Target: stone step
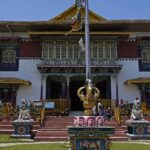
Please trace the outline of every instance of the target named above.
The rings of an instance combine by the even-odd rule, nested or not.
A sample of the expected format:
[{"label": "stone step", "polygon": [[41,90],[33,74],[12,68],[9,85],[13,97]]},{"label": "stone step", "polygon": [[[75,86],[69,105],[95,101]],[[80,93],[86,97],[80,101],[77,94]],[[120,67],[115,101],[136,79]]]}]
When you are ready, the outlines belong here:
[{"label": "stone step", "polygon": [[67,126],[73,126],[73,123],[64,123],[60,122],[56,123],[57,122],[52,123],[51,121],[51,123],[49,122],[45,124],[44,128],[67,128]]},{"label": "stone step", "polygon": [[126,135],[125,131],[120,132],[122,131],[117,131],[112,135],[115,136],[126,136]]},{"label": "stone step", "polygon": [[55,131],[57,130],[53,131],[52,130],[50,131],[37,131],[36,136],[36,137],[40,136],[45,137],[61,137],[68,136],[68,131],[67,130],[65,131],[57,131],[59,130]]},{"label": "stone step", "polygon": [[127,130],[127,126],[125,125],[121,125],[120,128],[121,129]]},{"label": "stone step", "polygon": [[0,125],[12,125],[13,121],[0,121]]},{"label": "stone step", "polygon": [[13,126],[11,125],[0,125],[0,130],[3,129],[13,129]]},{"label": "stone step", "polygon": [[127,136],[121,137],[123,136],[114,136],[110,137],[111,141],[128,141],[128,137]]},{"label": "stone step", "polygon": [[10,135],[15,131],[12,129],[0,129],[0,134],[6,134]]},{"label": "stone step", "polygon": [[53,122],[53,119],[56,123],[57,121],[60,122],[72,122],[73,121],[75,117],[62,116],[60,117],[48,116],[50,117],[46,117],[46,122]]},{"label": "stone step", "polygon": [[56,142],[57,140],[58,142],[61,141],[69,141],[69,140],[68,136],[61,137],[57,136],[59,137],[56,137],[52,136],[54,137],[40,136],[36,136],[34,139],[34,141],[46,141],[44,142],[51,141],[49,142],[54,141]]}]

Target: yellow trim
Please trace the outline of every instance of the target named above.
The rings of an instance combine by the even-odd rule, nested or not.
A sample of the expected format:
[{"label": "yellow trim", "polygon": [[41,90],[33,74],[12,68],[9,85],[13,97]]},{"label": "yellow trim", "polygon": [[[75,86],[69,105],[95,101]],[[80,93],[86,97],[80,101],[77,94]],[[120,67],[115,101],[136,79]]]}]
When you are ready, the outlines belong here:
[{"label": "yellow trim", "polygon": [[[61,34],[59,35],[64,35],[69,32],[63,32],[59,31],[61,32],[54,31],[50,32],[51,31],[46,31],[44,32],[27,32],[31,35],[56,35]],[[90,32],[90,35],[128,35],[131,33],[129,32]],[[83,35],[86,33],[82,32],[74,32],[70,33],[70,35]]]},{"label": "yellow trim", "polygon": [[[77,9],[77,5],[75,4],[63,12],[53,18],[48,21],[49,22],[54,21],[58,21],[63,20],[67,17],[73,17],[75,14]],[[107,20],[105,18],[97,14],[90,10],[89,11],[89,16],[91,21],[91,16],[92,16],[97,20]],[[82,15],[85,11],[85,10],[86,9],[82,8],[82,13],[83,11]]]},{"label": "yellow trim", "polygon": [[7,77],[9,78],[0,78],[0,84],[16,84],[29,85],[32,83],[29,81],[17,78],[13,78],[9,77],[11,78]]},{"label": "yellow trim", "polygon": [[134,84],[139,84],[146,83],[150,83],[150,78],[146,77],[147,78],[140,78],[132,79],[125,81],[124,85],[125,83],[125,85]]}]

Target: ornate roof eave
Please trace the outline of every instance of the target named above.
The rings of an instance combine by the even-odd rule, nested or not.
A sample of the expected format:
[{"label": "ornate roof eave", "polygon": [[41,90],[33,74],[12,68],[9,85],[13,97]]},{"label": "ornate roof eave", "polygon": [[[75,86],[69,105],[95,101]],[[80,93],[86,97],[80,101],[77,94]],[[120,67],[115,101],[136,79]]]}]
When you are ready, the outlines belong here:
[{"label": "ornate roof eave", "polygon": [[[0,21],[0,25],[12,25],[16,26],[14,25],[18,26],[20,25],[24,26],[37,25],[44,25],[59,24],[72,24],[72,21],[64,20],[58,21],[52,20],[48,20],[50,21]],[[150,24],[150,20],[92,20],[88,22],[91,24]]]},{"label": "ornate roof eave", "polygon": [[[28,32],[29,35],[33,38],[47,36],[56,35],[68,37],[73,36],[79,36],[77,35],[82,36],[83,34],[83,37],[85,33],[83,32],[73,32],[66,36],[65,35],[69,32],[67,31],[46,31],[42,32]],[[91,31],[90,34],[92,36],[111,36],[119,38],[119,37],[128,38],[130,34],[130,32],[126,32],[110,31]]]},{"label": "ornate roof eave", "polygon": [[137,78],[131,79],[125,81],[124,83],[125,85],[138,84],[136,85],[143,84],[150,84],[150,77],[141,77]]},{"label": "ornate roof eave", "polygon": [[[39,72],[48,73],[85,73],[85,66],[62,66],[52,65],[54,66],[50,65],[44,65],[42,64],[40,65],[41,64],[37,65],[37,68],[41,71]],[[91,70],[93,73],[104,74],[116,74],[122,69],[122,65],[103,65],[99,66],[91,66]]]},{"label": "ornate roof eave", "polygon": [[[72,21],[44,21],[40,22],[4,22],[0,22],[0,32],[26,32],[31,31],[29,32],[36,31],[44,31],[46,30],[51,31],[55,29],[56,28],[60,30],[61,28],[62,30],[67,29],[67,30],[71,29]],[[128,31],[145,32],[150,32],[150,20],[144,21],[125,20],[107,20],[103,21],[92,20],[90,23],[91,28],[98,30],[101,30],[101,27],[104,31],[109,30],[113,30]]]},{"label": "ornate roof eave", "polygon": [[0,77],[0,84],[13,84],[26,85],[31,85],[31,82],[28,80],[26,80],[14,77]]},{"label": "ornate roof eave", "polygon": [[[62,30],[62,31],[71,29],[72,21],[58,21],[46,22],[46,21],[44,22],[24,22],[18,23],[20,22],[9,22],[4,23],[0,22],[0,32],[26,32],[31,31],[29,32],[36,31],[47,31]],[[150,32],[150,21],[137,21],[139,22],[131,21],[96,21],[92,20],[94,21],[90,21],[90,26],[91,30],[95,30],[112,31],[116,30],[122,31],[145,32]],[[84,24],[83,25],[84,27]]]},{"label": "ornate roof eave", "polygon": [[[56,35],[60,34],[58,35],[64,35],[69,31],[45,31],[41,32],[27,32],[31,35],[51,35],[58,34]],[[113,31],[109,32],[111,31],[105,31],[107,32],[103,31],[96,32],[98,31],[93,32],[95,31],[91,31],[90,34],[93,35],[104,35],[102,34],[107,35],[113,35],[111,34],[116,35],[128,35],[131,33],[129,32],[118,32],[116,31],[117,32]],[[86,33],[82,32],[73,32],[69,34],[70,36],[70,34],[75,35],[83,35]]]}]

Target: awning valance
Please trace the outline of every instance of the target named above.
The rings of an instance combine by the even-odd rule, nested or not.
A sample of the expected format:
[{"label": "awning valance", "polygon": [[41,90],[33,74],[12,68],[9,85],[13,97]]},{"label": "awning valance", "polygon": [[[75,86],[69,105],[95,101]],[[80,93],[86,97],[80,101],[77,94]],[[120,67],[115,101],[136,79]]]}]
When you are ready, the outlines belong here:
[{"label": "awning valance", "polygon": [[17,78],[11,77],[0,77],[0,84],[16,84],[25,85],[29,85],[32,83],[30,81]]},{"label": "awning valance", "polygon": [[134,84],[146,84],[150,83],[150,77],[139,77],[141,78],[130,79],[125,81],[124,83],[125,85]]}]

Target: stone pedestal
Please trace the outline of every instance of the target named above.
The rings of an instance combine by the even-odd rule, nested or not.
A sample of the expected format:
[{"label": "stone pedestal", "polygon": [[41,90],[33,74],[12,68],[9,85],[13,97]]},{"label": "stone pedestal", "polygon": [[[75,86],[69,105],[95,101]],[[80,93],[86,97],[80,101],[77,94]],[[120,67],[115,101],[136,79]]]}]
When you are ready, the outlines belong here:
[{"label": "stone pedestal", "polygon": [[91,116],[89,117],[85,117],[81,116],[83,117],[76,117],[75,120],[75,126],[72,126],[68,127],[68,132],[70,137],[71,149],[72,150],[108,150],[110,149],[110,145],[111,141],[109,137],[110,136],[115,133],[115,128],[107,126],[101,126],[99,125],[100,121],[100,118],[95,117]]},{"label": "stone pedestal", "polygon": [[31,138],[32,134],[33,122],[33,120],[15,120],[13,123],[14,128],[14,132],[11,136],[11,137],[16,138]]},{"label": "stone pedestal", "polygon": [[129,139],[134,140],[146,140],[150,139],[150,134],[148,132],[148,127],[150,124],[150,122],[143,119],[144,120],[135,120],[129,119],[131,120],[128,120],[124,123],[127,125],[128,129],[127,134],[129,138]]}]

